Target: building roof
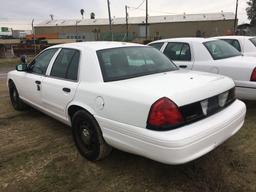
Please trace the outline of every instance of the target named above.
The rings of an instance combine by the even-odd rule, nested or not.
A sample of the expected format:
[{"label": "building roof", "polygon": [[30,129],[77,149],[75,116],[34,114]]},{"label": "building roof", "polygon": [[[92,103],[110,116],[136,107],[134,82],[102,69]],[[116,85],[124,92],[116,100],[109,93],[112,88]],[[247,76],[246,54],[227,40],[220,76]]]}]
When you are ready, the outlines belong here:
[{"label": "building roof", "polygon": [[32,30],[32,28],[31,21],[29,20],[25,20],[9,19],[0,19],[0,27],[3,27],[12,28],[12,30]]},{"label": "building roof", "polygon": [[[228,12],[222,12],[218,13],[212,13],[192,14],[174,15],[152,16],[149,17],[148,22],[151,23],[161,23],[180,22],[201,21],[207,21],[228,20],[232,20],[236,19],[234,13]],[[42,22],[35,26],[36,27],[58,26],[73,26],[77,24],[78,26],[89,25],[108,25],[110,20],[106,19],[88,19],[78,20],[74,19],[66,20],[62,19],[60,20],[47,20]],[[129,24],[144,24],[145,22],[145,17],[130,17],[128,20]],[[112,24],[125,24],[125,18],[113,18]]]}]

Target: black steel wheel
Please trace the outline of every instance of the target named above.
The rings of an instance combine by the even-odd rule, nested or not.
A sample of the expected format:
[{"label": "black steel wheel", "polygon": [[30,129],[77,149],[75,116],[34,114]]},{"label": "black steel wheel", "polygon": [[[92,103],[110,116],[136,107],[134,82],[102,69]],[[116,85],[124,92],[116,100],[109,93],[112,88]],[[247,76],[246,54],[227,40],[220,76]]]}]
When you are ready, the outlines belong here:
[{"label": "black steel wheel", "polygon": [[19,94],[14,83],[12,82],[10,82],[9,85],[9,93],[11,102],[15,110],[21,111],[26,109],[27,107],[27,105],[20,99]]},{"label": "black steel wheel", "polygon": [[101,131],[99,126],[97,122],[92,115],[83,110],[78,110],[74,115],[72,119],[72,128],[73,138],[77,148],[81,155],[88,159],[88,160],[95,161],[105,158],[111,151],[111,147],[105,142]]}]

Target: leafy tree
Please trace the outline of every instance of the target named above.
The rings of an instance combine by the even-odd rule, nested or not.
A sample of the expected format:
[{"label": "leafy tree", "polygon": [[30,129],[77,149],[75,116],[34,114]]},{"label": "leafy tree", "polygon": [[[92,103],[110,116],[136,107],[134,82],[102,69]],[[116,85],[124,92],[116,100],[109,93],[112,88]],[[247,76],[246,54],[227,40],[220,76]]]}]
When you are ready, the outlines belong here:
[{"label": "leafy tree", "polygon": [[250,20],[251,20],[251,24],[254,25],[256,25],[256,0],[249,0],[247,3],[249,7],[246,8],[247,13],[249,21]]},{"label": "leafy tree", "polygon": [[85,13],[84,9],[81,9],[80,12],[82,16],[82,19],[84,19],[84,11]]},{"label": "leafy tree", "polygon": [[95,19],[95,13],[93,11],[90,15],[91,20],[92,19]]}]

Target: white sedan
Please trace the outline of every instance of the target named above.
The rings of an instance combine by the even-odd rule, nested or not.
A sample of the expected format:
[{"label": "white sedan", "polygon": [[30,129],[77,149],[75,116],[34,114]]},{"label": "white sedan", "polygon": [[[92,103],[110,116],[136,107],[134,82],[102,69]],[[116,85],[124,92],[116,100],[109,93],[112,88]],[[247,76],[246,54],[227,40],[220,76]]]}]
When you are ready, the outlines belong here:
[{"label": "white sedan", "polygon": [[166,57],[158,51],[151,47],[134,44],[107,42],[90,42],[59,45],[48,48],[41,53],[28,65],[22,60],[24,64],[17,65],[16,71],[8,72],[8,84],[11,100],[15,109],[24,110],[27,104],[72,127],[74,141],[80,153],[89,160],[99,160],[108,155],[112,146],[121,150],[140,155],[166,164],[179,164],[191,161],[209,152],[236,133],[243,125],[246,112],[245,104],[234,97],[234,82],[228,77],[200,72],[186,71],[180,70]]},{"label": "white sedan", "polygon": [[252,100],[256,100],[256,61],[254,57],[244,56],[232,46],[224,41],[213,38],[177,38],[173,39],[166,39],[153,42],[148,45],[155,47],[160,50],[170,59],[177,65],[181,68],[199,71],[203,71],[212,73],[219,74],[231,77],[235,81],[236,87],[236,96],[242,99]]},{"label": "white sedan", "polygon": [[217,38],[225,41],[234,47],[245,56],[251,56],[256,57],[256,37],[250,36],[218,36],[220,37],[215,37]]}]

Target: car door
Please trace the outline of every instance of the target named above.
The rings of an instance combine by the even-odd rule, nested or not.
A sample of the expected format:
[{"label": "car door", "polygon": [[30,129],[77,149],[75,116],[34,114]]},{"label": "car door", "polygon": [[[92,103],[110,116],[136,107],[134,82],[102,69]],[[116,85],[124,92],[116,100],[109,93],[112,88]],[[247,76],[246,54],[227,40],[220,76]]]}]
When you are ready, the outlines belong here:
[{"label": "car door", "polygon": [[20,78],[20,83],[24,85],[22,89],[20,91],[23,99],[35,106],[40,108],[42,103],[41,102],[41,97],[42,89],[41,84],[43,80],[47,70],[48,66],[52,60],[58,49],[54,48],[56,49],[48,49],[39,54],[31,63],[28,67],[28,71],[24,74],[23,78]]},{"label": "car door", "polygon": [[189,44],[188,43],[178,42],[169,42],[166,46],[163,51],[163,53],[179,67],[183,69],[190,69],[190,71],[193,67],[194,62],[192,58],[191,49]]},{"label": "car door", "polygon": [[52,64],[51,69],[47,75],[43,80],[42,85],[42,99],[43,107],[50,113],[60,120],[65,122],[67,120],[66,113],[66,107],[70,101],[71,102],[75,95],[76,90],[78,85],[78,70],[80,59],[80,51],[75,49],[62,48],[55,60]]}]

